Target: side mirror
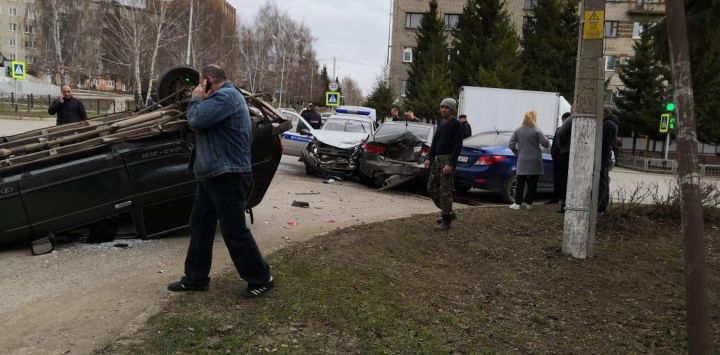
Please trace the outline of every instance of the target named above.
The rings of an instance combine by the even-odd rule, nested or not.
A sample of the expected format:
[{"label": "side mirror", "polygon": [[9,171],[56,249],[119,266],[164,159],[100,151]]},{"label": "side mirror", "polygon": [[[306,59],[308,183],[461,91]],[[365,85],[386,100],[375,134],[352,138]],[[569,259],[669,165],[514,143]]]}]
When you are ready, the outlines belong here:
[{"label": "side mirror", "polygon": [[54,250],[54,239],[51,233],[49,236],[36,240],[31,243],[31,248],[32,254],[36,256],[49,253]]},{"label": "side mirror", "polygon": [[303,128],[299,130],[299,133],[303,135],[312,135],[312,134],[309,129],[305,128]]}]

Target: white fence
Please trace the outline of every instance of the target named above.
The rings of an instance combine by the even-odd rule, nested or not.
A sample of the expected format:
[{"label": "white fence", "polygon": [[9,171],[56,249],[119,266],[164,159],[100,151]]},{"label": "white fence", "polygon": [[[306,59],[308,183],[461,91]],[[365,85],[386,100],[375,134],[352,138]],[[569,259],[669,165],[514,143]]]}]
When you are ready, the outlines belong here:
[{"label": "white fence", "polygon": [[[616,165],[623,167],[650,173],[658,173],[677,174],[677,161],[668,159],[658,159],[625,155],[617,159]],[[701,176],[712,177],[720,177],[720,165],[704,164],[699,164],[699,172]]]}]

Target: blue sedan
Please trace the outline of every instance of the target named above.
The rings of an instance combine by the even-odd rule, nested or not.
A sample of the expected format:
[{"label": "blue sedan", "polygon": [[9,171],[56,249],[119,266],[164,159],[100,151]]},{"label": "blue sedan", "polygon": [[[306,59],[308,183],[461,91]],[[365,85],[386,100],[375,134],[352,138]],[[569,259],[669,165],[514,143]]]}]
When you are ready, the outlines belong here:
[{"label": "blue sedan", "polygon": [[[513,131],[504,131],[498,132],[497,131],[479,133],[465,139],[458,161],[454,184],[457,191],[468,191],[471,187],[500,193],[504,201],[510,203],[514,201],[515,191],[517,182],[516,175],[516,167],[517,159],[508,146]],[[544,175],[539,178],[537,192],[553,192],[553,162],[548,148],[541,147],[544,169]]]}]

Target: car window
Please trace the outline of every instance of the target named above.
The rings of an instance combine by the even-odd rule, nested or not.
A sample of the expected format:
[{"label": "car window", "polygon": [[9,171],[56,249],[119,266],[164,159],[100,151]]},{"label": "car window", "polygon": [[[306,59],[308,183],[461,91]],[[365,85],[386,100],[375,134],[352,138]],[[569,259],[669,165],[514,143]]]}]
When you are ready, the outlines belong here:
[{"label": "car window", "polygon": [[325,123],[322,128],[323,130],[336,131],[348,132],[361,133],[367,133],[371,132],[370,123],[353,120],[337,119],[328,119]]},{"label": "car window", "polygon": [[408,124],[409,125],[401,124],[384,124],[376,131],[375,137],[379,137],[401,133],[408,131],[412,132],[416,136],[421,139],[427,140],[430,135],[431,130],[431,126],[423,126]]},{"label": "car window", "polygon": [[464,140],[463,144],[466,145],[482,146],[487,146],[508,145],[511,137],[509,134],[485,133],[482,133],[471,136]]}]

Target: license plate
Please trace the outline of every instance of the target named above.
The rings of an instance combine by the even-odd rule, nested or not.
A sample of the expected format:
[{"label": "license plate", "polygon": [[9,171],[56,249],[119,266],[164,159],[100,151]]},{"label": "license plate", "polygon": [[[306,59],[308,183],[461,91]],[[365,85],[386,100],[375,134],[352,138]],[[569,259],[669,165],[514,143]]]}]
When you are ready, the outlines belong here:
[{"label": "license plate", "polygon": [[458,162],[465,163],[469,162],[468,161],[468,156],[459,156],[458,158]]}]

